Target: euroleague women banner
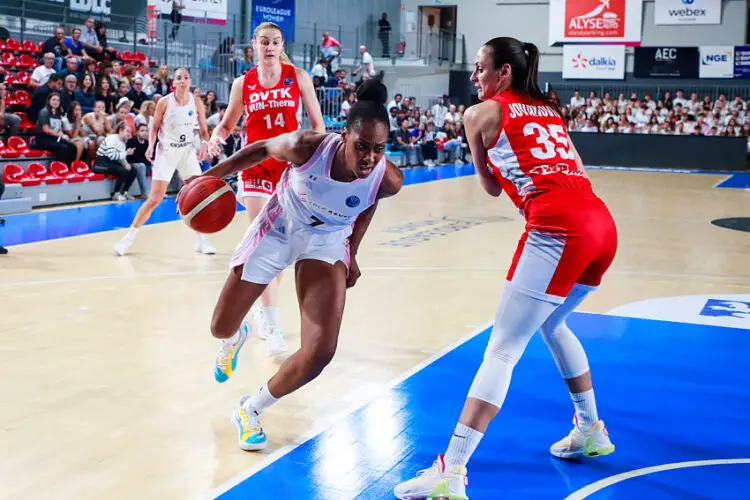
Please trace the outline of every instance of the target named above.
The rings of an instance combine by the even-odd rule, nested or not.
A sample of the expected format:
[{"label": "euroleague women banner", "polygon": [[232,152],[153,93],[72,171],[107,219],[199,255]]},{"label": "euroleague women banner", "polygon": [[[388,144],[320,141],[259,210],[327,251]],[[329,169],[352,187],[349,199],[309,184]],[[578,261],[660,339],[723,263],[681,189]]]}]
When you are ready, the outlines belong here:
[{"label": "euroleague women banner", "polygon": [[639,45],[641,40],[642,11],[643,7],[642,0],[550,0],[549,9],[549,29],[550,37],[549,42],[551,46],[566,43],[620,43],[628,45]]}]

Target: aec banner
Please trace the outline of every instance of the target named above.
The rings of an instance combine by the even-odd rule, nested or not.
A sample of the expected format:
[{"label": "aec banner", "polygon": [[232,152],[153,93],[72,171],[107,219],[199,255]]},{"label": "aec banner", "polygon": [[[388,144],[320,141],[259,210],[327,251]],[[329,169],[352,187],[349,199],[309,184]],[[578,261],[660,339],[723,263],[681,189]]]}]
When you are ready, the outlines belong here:
[{"label": "aec banner", "polygon": [[630,45],[639,45],[641,40],[642,12],[642,0],[550,0],[549,9],[549,42],[551,46],[562,43],[622,43]]},{"label": "aec banner", "polygon": [[295,36],[295,0],[253,0],[252,3],[251,34],[254,32],[256,27],[264,22],[272,22],[280,26],[282,30],[283,36],[286,41],[293,41]]},{"label": "aec banner", "polygon": [[750,46],[736,46],[734,50],[734,68],[733,72],[735,78],[750,78]]},{"label": "aec banner", "polygon": [[698,78],[700,57],[698,47],[635,47],[634,52],[634,76],[638,78],[662,77],[675,78]]}]

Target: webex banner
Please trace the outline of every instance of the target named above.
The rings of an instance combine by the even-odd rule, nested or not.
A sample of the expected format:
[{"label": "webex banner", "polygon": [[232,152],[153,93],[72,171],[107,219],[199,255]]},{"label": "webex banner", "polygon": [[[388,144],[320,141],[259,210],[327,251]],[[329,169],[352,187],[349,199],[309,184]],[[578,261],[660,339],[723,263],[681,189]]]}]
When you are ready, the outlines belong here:
[{"label": "webex banner", "polygon": [[698,78],[699,72],[700,53],[698,47],[635,47],[634,52],[634,76],[640,78],[658,77],[679,78]]},{"label": "webex banner", "polygon": [[711,24],[721,24],[721,0],[655,0],[654,21],[655,25],[688,25]]}]

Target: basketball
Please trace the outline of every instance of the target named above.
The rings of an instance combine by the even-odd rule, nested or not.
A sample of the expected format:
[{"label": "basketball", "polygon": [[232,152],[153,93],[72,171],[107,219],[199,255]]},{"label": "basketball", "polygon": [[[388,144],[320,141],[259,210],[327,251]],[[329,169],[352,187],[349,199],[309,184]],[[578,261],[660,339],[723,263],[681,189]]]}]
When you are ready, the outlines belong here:
[{"label": "basketball", "polygon": [[229,185],[221,179],[209,176],[201,176],[183,188],[178,200],[178,210],[182,219],[189,227],[198,232],[208,234],[223,230],[233,219],[236,211],[236,201],[234,193]]}]

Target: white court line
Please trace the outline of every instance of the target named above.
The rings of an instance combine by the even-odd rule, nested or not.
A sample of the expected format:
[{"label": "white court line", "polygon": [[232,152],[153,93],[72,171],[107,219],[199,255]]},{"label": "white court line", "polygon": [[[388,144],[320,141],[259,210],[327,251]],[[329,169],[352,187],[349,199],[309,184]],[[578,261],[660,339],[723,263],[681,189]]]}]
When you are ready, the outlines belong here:
[{"label": "white court line", "polygon": [[[125,274],[121,275],[110,275],[83,277],[70,277],[47,280],[4,282],[0,282],[0,287],[23,287],[70,283],[123,279],[151,278],[158,277],[176,277],[227,274],[229,269],[207,271],[182,271],[176,272]],[[438,272],[449,271],[476,272],[504,272],[508,271],[508,266],[377,266],[372,267],[360,267],[362,271],[406,272],[415,271],[434,271]],[[606,275],[629,276],[642,276],[660,278],[684,278],[718,280],[741,280],[747,278],[742,276],[725,276],[701,274],[688,274],[609,270]],[[733,287],[750,288],[750,285],[732,284]]]},{"label": "white court line", "polygon": [[379,391],[372,394],[363,402],[356,403],[347,409],[333,416],[297,440],[292,444],[284,446],[272,453],[260,462],[231,479],[225,482],[215,489],[210,498],[215,498],[225,493],[241,483],[262,469],[270,465],[323,432],[330,429],[357,411],[388,392],[404,381],[463,344],[480,334],[492,325],[492,320],[480,325],[468,334],[429,358],[420,363],[410,370],[388,383]]},{"label": "white court line", "polygon": [[[117,227],[101,231],[69,236],[12,245],[7,248],[17,248],[25,246],[54,242],[84,237],[123,230],[129,228],[122,228]],[[476,173],[472,174],[455,177],[438,179],[402,186],[402,189],[409,187],[429,185],[438,182],[464,179],[476,175]],[[156,222],[148,224],[142,227],[158,226],[156,225],[169,224],[178,222],[183,224],[185,223],[179,218],[175,220]],[[83,205],[78,207],[72,207],[66,209],[85,209],[90,205]],[[103,203],[90,206],[99,206],[108,204],[115,205],[116,203],[109,202],[104,201]],[[6,217],[6,226],[12,221],[11,216]],[[35,213],[32,209],[32,212],[21,214],[13,214],[16,215],[27,215]],[[238,212],[246,210],[238,208]],[[42,210],[37,210],[37,213],[42,213]]]},{"label": "white court line", "polygon": [[622,473],[609,477],[603,479],[582,488],[569,495],[565,500],[582,500],[591,495],[614,484],[645,475],[666,471],[685,468],[698,467],[717,465],[740,464],[750,464],[750,459],[718,459],[714,460],[708,460],[694,461],[666,464],[644,468]]}]

